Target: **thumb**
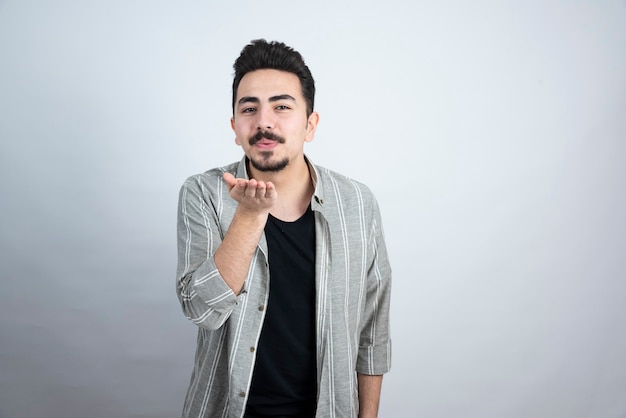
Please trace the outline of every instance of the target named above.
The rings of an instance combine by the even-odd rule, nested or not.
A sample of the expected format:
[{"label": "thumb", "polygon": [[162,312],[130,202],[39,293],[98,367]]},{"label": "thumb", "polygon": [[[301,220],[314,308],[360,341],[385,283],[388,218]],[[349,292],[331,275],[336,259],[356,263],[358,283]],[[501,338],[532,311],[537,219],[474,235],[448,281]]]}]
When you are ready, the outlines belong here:
[{"label": "thumb", "polygon": [[228,172],[226,172],[223,174],[223,178],[229,187],[230,188],[234,187],[237,183],[235,176]]}]

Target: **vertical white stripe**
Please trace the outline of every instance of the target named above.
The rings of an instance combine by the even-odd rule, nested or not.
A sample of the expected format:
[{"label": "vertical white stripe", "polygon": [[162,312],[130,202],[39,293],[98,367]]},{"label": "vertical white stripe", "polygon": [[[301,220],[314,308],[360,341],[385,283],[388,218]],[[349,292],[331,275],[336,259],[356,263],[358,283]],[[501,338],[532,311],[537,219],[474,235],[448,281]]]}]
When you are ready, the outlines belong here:
[{"label": "vertical white stripe", "polygon": [[[223,329],[219,331],[219,334],[217,344],[213,344],[215,335],[214,333],[210,334],[206,331],[201,329],[200,332],[203,333],[203,338],[204,346],[208,346],[210,347],[202,352],[207,356],[211,353],[214,353],[210,366],[208,376],[206,389],[202,398],[201,409],[200,407],[198,418],[201,418],[205,416],[207,407],[211,399],[211,391],[218,367],[220,357],[223,352],[223,347],[225,339],[225,333]],[[198,378],[203,378],[204,376],[198,374]]]},{"label": "vertical white stripe", "polygon": [[[367,268],[367,253],[368,247],[367,243],[368,239],[365,218],[364,204],[361,189],[356,183],[352,182],[357,197],[358,203],[359,222],[361,242],[361,268],[359,277],[358,304],[357,303],[358,308],[356,314],[356,324],[359,324],[361,320],[361,308],[362,308],[366,290]],[[355,347],[358,349],[360,341],[358,333],[355,333]]]},{"label": "vertical white stripe", "polygon": [[[341,233],[343,250],[344,282],[344,297],[343,316],[346,335],[346,341],[350,342],[354,338],[350,334],[350,311],[349,307],[350,295],[350,248],[348,236],[348,230],[346,222],[342,196],[335,178],[331,176],[331,182],[335,195],[335,203],[338,211]],[[348,343],[346,348],[348,365],[354,364],[353,344]],[[352,394],[354,390],[354,383],[352,377],[339,375],[332,378],[343,379],[347,379],[349,384],[349,389],[348,393]],[[353,396],[349,395],[350,412],[356,411],[356,407]],[[333,358],[330,363],[334,363]]]},{"label": "vertical white stripe", "polygon": [[180,278],[185,277],[190,268],[191,238],[191,232],[189,223],[189,219],[187,209],[187,200],[188,188],[186,184],[185,184],[182,191],[181,204],[181,210],[183,214],[183,220],[185,227],[186,234],[185,245],[185,258],[184,256],[185,263],[183,271]]}]

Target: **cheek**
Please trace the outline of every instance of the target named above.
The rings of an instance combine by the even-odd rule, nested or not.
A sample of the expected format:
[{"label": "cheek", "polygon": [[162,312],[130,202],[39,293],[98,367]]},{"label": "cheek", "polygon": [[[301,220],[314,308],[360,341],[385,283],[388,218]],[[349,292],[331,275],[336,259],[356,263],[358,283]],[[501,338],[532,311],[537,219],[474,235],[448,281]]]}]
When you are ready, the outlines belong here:
[{"label": "cheek", "polygon": [[238,124],[232,127],[235,134],[235,143],[238,145],[243,145],[241,144],[247,142],[247,135],[245,129],[240,125],[242,124]]}]

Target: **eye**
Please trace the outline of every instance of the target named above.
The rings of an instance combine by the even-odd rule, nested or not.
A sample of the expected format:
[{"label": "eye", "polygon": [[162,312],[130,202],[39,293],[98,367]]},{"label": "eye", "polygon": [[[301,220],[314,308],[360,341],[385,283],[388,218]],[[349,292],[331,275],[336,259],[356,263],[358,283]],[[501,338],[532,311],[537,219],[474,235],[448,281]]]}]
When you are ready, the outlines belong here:
[{"label": "eye", "polygon": [[253,107],[249,107],[247,108],[243,108],[241,111],[241,113],[251,113],[255,111],[256,109]]},{"label": "eye", "polygon": [[290,108],[289,106],[285,105],[278,105],[277,107],[276,105],[276,110],[289,110]]}]

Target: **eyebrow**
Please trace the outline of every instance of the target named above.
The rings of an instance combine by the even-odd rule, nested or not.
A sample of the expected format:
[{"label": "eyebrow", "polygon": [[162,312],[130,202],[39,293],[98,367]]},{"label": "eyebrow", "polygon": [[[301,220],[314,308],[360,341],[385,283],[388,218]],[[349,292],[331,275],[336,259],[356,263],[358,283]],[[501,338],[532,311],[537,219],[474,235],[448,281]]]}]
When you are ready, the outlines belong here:
[{"label": "eyebrow", "polygon": [[[274,102],[282,100],[289,100],[295,102],[296,100],[294,97],[288,94],[283,94],[279,95],[273,96],[269,98],[269,102]],[[238,102],[239,105],[246,103],[260,103],[260,99],[257,97],[249,96],[245,96],[241,98],[240,98]]]},{"label": "eyebrow", "polygon": [[282,95],[273,96],[269,98],[269,101],[272,102],[283,100],[289,100],[295,102],[296,100],[295,98],[290,95],[286,94],[282,94]]}]

